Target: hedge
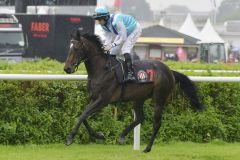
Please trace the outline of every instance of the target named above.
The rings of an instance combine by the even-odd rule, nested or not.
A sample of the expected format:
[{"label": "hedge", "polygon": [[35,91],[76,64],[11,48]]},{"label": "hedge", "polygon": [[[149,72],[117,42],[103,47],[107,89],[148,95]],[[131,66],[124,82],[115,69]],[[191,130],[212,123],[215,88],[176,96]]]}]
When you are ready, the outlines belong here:
[{"label": "hedge", "polygon": [[[42,59],[44,60],[25,61],[21,63],[11,63],[4,61],[0,61],[0,73],[33,73],[37,74],[38,73],[47,74],[51,73],[52,74],[64,74],[63,68],[64,64],[59,62],[55,60],[47,59]],[[240,64],[218,64],[198,63],[189,63],[191,62],[182,63],[171,61],[170,61],[163,62],[168,65],[171,69],[177,70],[181,70],[181,72],[183,72],[182,70],[206,70],[207,72],[200,73],[196,73],[187,71],[184,71],[185,74],[189,75],[216,76],[214,75],[223,76],[240,76],[240,73],[215,73],[210,71],[213,70],[239,70],[240,72]],[[78,70],[75,74],[87,74],[85,68],[83,64],[81,64]]]},{"label": "hedge", "polygon": [[[86,82],[72,81],[10,81],[2,80],[0,83],[0,144],[25,144],[32,143],[36,144],[57,143],[64,143],[69,132],[86,105],[89,101],[86,91]],[[196,84],[198,88],[198,93],[206,107],[206,110],[202,112],[194,112],[186,99],[180,90],[177,91],[166,108],[164,112],[162,123],[159,133],[156,139],[156,143],[160,142],[179,141],[209,142],[215,139],[220,139],[229,142],[240,142],[240,83],[210,83],[202,82]],[[102,131],[105,135],[106,141],[99,141],[91,138],[84,127],[80,127],[79,133],[75,139],[76,143],[91,143],[93,142],[111,144],[116,144],[120,133],[133,119],[131,107],[131,103],[118,103],[110,105],[98,113],[89,118],[89,122],[96,131]],[[152,132],[153,106],[152,99],[145,102],[144,108],[145,118],[141,130],[141,139],[143,143],[147,143]],[[132,131],[127,137],[126,143],[132,143],[133,136]]]},{"label": "hedge", "polygon": [[[0,144],[17,144],[34,143],[38,144],[47,143],[60,143],[64,142],[66,137],[77,118],[89,100],[86,93],[86,82],[40,81],[0,81]],[[174,96],[164,112],[163,120],[161,129],[156,141],[161,142],[166,142],[174,140],[200,142],[207,142],[217,138],[229,142],[240,141],[240,85],[239,83],[198,83],[199,93],[208,109],[200,113],[192,111],[191,107],[180,91]],[[124,103],[120,104],[112,104],[107,107],[101,112],[94,115],[88,120],[96,131],[102,131],[106,137],[106,141],[103,143],[115,144],[122,129],[132,121],[131,103]],[[143,142],[147,143],[152,130],[152,110],[153,102],[149,99],[145,104],[144,108],[145,112],[145,120],[141,129],[141,138]],[[81,127],[76,141],[80,143],[88,143],[96,141],[89,136],[84,127]],[[131,143],[133,138],[131,132],[127,138],[127,143]],[[115,107],[117,107],[117,115],[115,112]]]}]

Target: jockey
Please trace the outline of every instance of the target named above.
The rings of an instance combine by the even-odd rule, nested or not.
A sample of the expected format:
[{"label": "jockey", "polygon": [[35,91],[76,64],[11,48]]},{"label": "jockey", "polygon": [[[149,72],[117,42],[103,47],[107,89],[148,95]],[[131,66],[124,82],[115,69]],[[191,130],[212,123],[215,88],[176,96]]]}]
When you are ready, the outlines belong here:
[{"label": "jockey", "polygon": [[129,15],[119,14],[110,14],[108,10],[104,7],[99,7],[95,9],[95,13],[93,14],[93,18],[98,21],[104,31],[104,34],[106,38],[104,45],[104,50],[106,51],[110,51],[111,56],[112,55],[123,54],[127,65],[128,67],[128,75],[127,80],[135,80],[135,77],[133,76],[132,59],[131,52],[138,38],[141,35],[142,31],[140,24],[135,20],[135,18]]}]

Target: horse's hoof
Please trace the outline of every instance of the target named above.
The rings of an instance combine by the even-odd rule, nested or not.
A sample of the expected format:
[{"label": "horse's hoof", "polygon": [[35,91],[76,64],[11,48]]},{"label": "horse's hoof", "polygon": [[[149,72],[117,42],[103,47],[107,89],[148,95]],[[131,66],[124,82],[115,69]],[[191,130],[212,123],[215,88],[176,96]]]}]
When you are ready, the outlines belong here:
[{"label": "horse's hoof", "polygon": [[149,153],[151,151],[151,147],[146,147],[144,151],[143,152],[145,153]]},{"label": "horse's hoof", "polygon": [[73,143],[73,139],[70,135],[67,139],[66,144],[68,146],[72,144]]},{"label": "horse's hoof", "polygon": [[123,143],[124,145],[125,139],[126,138],[120,137],[118,142],[120,142],[118,143],[122,145]]},{"label": "horse's hoof", "polygon": [[101,140],[105,139],[105,137],[103,133],[101,132],[97,132],[96,136],[95,137],[95,138],[99,139],[103,139]]}]

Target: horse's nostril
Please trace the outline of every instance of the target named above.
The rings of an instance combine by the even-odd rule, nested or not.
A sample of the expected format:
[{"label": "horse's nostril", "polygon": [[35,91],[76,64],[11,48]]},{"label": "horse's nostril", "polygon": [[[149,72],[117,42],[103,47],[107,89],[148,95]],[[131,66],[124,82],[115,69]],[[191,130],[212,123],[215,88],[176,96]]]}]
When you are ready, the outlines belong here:
[{"label": "horse's nostril", "polygon": [[69,68],[64,68],[64,71],[69,74],[70,72],[71,74],[71,68],[67,67]]}]

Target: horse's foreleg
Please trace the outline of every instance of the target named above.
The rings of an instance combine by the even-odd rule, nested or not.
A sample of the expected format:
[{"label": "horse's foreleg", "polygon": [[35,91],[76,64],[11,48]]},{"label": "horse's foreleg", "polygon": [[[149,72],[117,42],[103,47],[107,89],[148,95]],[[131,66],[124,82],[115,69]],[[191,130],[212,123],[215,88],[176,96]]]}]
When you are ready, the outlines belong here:
[{"label": "horse's foreleg", "polygon": [[90,135],[91,136],[97,139],[105,139],[104,135],[102,134],[104,133],[99,132],[95,132],[92,127],[88,124],[87,120],[84,120],[83,123],[88,131]]},{"label": "horse's foreleg", "polygon": [[98,99],[93,102],[89,104],[80,116],[76,124],[73,128],[67,139],[66,145],[71,145],[73,142],[73,140],[81,124],[88,116],[97,111],[98,111],[104,107],[107,103],[99,97]]},{"label": "horse's foreleg", "polygon": [[140,101],[142,102],[135,102],[133,107],[135,114],[135,119],[129,126],[124,129],[120,135],[119,142],[121,144],[123,144],[125,141],[125,136],[135,127],[139,124],[143,122],[144,121],[144,117],[143,108],[144,101]]}]

